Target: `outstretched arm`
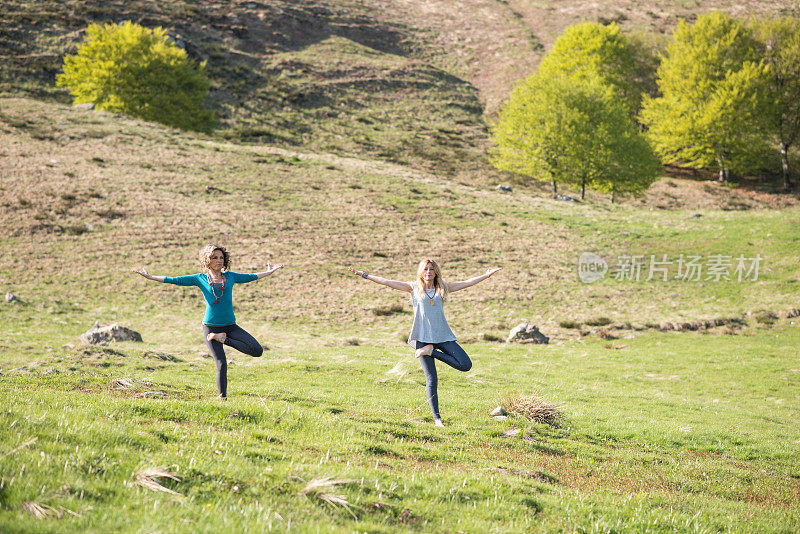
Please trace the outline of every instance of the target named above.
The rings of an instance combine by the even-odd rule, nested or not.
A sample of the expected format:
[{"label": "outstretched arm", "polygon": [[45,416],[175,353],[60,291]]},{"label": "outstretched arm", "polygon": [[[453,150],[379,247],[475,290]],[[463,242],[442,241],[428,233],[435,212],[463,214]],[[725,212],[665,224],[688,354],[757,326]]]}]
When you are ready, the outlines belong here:
[{"label": "outstretched arm", "polygon": [[131,271],[140,275],[144,277],[149,280],[160,282],[164,283],[164,276],[154,276],[149,274],[146,269],[142,268],[143,269],[132,269]]},{"label": "outstretched arm", "polygon": [[259,279],[270,275],[276,271],[284,266],[283,264],[277,264],[273,266],[268,262],[266,271],[260,272],[255,273]]},{"label": "outstretched arm", "polygon": [[471,278],[467,280],[459,282],[448,283],[448,291],[452,292],[460,290],[469,287],[489,278],[495,273],[502,268],[494,268],[488,270],[485,274]]},{"label": "outstretched arm", "polygon": [[358,271],[348,266],[348,270],[359,276],[376,283],[387,286],[394,289],[411,293],[413,288],[409,283],[401,281],[387,279],[373,275],[369,275],[364,271]]}]

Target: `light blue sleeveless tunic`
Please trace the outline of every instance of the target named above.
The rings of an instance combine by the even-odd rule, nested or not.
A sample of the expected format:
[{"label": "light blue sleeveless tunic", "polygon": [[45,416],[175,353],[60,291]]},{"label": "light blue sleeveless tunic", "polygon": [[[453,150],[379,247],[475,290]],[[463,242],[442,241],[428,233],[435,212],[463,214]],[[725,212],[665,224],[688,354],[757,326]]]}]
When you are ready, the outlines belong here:
[{"label": "light blue sleeveless tunic", "polygon": [[442,296],[437,292],[433,299],[432,306],[430,296],[426,296],[424,291],[417,295],[416,287],[411,293],[411,299],[414,310],[414,320],[408,342],[411,347],[416,349],[416,341],[427,343],[442,343],[448,341],[457,341],[456,337],[450,328],[444,315]]}]

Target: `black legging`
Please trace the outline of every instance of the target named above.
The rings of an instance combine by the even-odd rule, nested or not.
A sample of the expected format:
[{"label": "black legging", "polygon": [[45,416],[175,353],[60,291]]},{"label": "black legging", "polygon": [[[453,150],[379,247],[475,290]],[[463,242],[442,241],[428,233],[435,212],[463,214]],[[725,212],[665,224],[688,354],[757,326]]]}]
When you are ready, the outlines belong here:
[{"label": "black legging", "polygon": [[[458,370],[465,372],[471,369],[472,363],[469,357],[463,349],[454,341],[448,341],[443,343],[432,343],[434,349],[430,356],[423,355],[419,359],[426,378],[426,391],[431,409],[433,414],[436,419],[440,419],[438,400],[438,377],[435,365],[435,358]],[[431,343],[427,343],[416,341],[416,349],[421,348]]]},{"label": "black legging", "polygon": [[216,381],[220,396],[224,398],[227,396],[227,364],[223,344],[216,340],[209,341],[207,337],[209,333],[225,333],[227,337],[224,344],[232,347],[239,351],[254,357],[260,357],[263,352],[263,348],[259,342],[251,335],[239,326],[234,324],[223,326],[216,326],[204,324],[203,327],[204,338],[211,354],[215,360],[217,369]]}]

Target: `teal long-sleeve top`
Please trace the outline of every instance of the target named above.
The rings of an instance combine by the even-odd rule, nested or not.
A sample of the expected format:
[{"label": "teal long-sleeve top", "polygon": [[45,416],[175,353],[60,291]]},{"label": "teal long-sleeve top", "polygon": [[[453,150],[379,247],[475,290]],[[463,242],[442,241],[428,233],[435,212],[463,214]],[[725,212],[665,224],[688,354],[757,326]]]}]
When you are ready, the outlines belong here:
[{"label": "teal long-sleeve top", "polygon": [[206,303],[206,308],[203,323],[212,326],[226,326],[236,323],[232,301],[232,288],[237,283],[245,283],[257,280],[258,276],[252,273],[223,272],[225,280],[224,289],[215,283],[213,291],[207,273],[199,273],[191,275],[172,277],[164,277],[164,283],[168,283],[181,286],[196,286],[200,288]]}]

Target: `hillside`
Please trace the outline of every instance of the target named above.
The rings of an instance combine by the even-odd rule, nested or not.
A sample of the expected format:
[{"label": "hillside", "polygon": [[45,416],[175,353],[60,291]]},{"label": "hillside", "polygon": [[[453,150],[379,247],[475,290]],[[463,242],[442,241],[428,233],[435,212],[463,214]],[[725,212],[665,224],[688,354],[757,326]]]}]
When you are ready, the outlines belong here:
[{"label": "hillside", "polygon": [[504,178],[486,164],[487,123],[516,80],[530,72],[561,30],[581,20],[616,21],[629,33],[667,34],[680,18],[691,18],[709,9],[724,9],[737,16],[799,13],[795,2],[647,2],[607,1],[590,3],[471,0],[465,2],[398,0],[382,2],[308,0],[263,2],[105,1],[3,0],[0,22],[0,94],[69,101],[68,93],[53,86],[64,54],[73,52],[87,24],[131,20],[147,26],[164,26],[195,60],[205,61],[214,86],[208,102],[219,116],[219,133],[227,138],[343,154],[363,154],[370,158],[414,166],[474,183],[490,183]]},{"label": "hillside", "polygon": [[[123,321],[167,339],[174,334],[159,327],[165,316],[182,331],[196,322],[201,309],[194,293],[146,282],[128,271],[142,265],[158,275],[196,272],[196,252],[206,241],[225,241],[235,253],[234,270],[254,270],[271,261],[288,265],[272,280],[243,287],[236,297],[244,318],[289,343],[314,341],[316,335],[336,343],[353,336],[398,346],[409,325],[408,304],[401,294],[352,278],[343,267],[351,265],[393,278],[410,279],[420,258],[433,256],[443,262],[447,279],[464,279],[497,265],[505,270],[489,282],[454,296],[450,316],[467,339],[485,334],[501,338],[522,319],[536,322],[549,336],[580,337],[580,331],[558,325],[566,320],[586,322],[605,317],[614,323],[644,326],[661,322],[755,316],[762,310],[781,314],[800,304],[796,260],[798,209],[795,197],[763,193],[759,196],[709,183],[666,180],[654,189],[654,202],[683,203],[666,210],[636,201],[620,206],[591,195],[586,203],[561,202],[532,190],[502,192],[379,161],[231,143],[177,131],[123,117],[23,99],[0,100],[0,162],[4,176],[0,191],[0,222],[6,231],[0,240],[5,251],[0,266],[4,286],[29,304],[19,310],[27,319],[16,342],[40,328],[56,332],[63,343],[74,338],[96,320]],[[761,256],[764,261],[758,281],[633,281],[608,279],[587,285],[577,279],[577,258],[584,250],[600,254],[611,263],[623,255],[698,255]],[[62,313],[71,313],[68,325],[57,320]]]}]

